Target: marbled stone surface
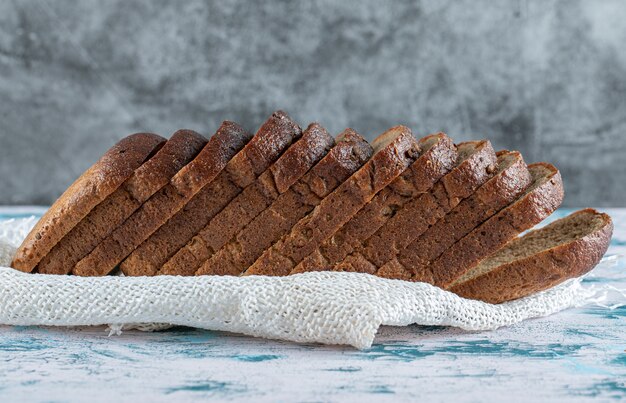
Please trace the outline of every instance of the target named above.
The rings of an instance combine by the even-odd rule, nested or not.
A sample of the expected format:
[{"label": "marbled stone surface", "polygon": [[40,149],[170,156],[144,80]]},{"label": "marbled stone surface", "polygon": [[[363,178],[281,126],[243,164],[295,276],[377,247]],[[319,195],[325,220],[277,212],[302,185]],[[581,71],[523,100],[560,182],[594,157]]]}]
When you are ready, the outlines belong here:
[{"label": "marbled stone surface", "polygon": [[442,129],[458,140],[489,137],[498,148],[521,149],[528,161],[549,160],[562,169],[567,189],[566,205],[625,206],[626,198],[624,153],[626,149],[626,2],[619,0],[585,1],[512,0],[495,2],[485,0],[447,1],[238,1],[112,1],[23,0],[0,2],[0,204],[50,204],[62,190],[118,138],[135,131],[153,131],[166,135],[183,126],[210,135],[223,119],[237,120],[253,131],[274,109],[283,108],[303,124],[316,119],[335,133],[350,125],[371,138],[389,126],[401,123],[409,125],[418,136]]}]

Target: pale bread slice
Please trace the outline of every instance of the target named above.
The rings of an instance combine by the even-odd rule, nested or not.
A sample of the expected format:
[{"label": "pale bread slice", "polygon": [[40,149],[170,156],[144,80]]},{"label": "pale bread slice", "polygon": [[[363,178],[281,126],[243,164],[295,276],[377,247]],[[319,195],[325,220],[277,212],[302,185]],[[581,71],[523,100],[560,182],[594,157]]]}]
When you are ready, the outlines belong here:
[{"label": "pale bread slice", "polygon": [[531,231],[521,237],[514,240],[481,262],[451,284],[447,289],[465,298],[476,299],[491,303],[499,303],[520,298],[552,287],[568,279],[581,276],[594,268],[608,249],[613,230],[612,219],[606,214],[588,208],[574,213],[539,229]]}]

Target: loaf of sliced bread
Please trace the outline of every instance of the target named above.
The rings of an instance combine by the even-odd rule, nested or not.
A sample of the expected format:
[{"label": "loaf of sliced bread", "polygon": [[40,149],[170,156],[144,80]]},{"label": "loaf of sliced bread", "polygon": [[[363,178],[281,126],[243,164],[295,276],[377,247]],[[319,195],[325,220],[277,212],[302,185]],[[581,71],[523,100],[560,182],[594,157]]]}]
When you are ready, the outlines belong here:
[{"label": "loaf of sliced bread", "polygon": [[112,193],[130,177],[136,169],[165,143],[165,139],[155,134],[147,133],[137,133],[129,136],[121,140],[110,149],[92,166],[79,177],[60,197],[50,208],[37,223],[18,249],[12,261],[12,267],[25,272],[32,272],[37,265],[67,233],[88,215],[90,211]]},{"label": "loaf of sliced bread", "polygon": [[258,216],[214,255],[200,267],[196,274],[239,275],[244,271],[268,248],[275,242],[288,233],[295,224],[314,209],[319,203],[357,170],[371,157],[372,149],[368,143],[357,133],[351,129],[347,129],[336,139],[336,144],[325,157],[310,170],[302,179],[297,182],[286,192],[280,195],[272,205]]},{"label": "loaf of sliced bread", "polygon": [[320,124],[311,124],[304,132],[301,138],[284,152],[279,159],[261,174],[256,181],[246,188],[221,211],[183,247],[172,256],[163,266],[157,274],[180,275],[193,275],[202,263],[208,259],[259,214],[268,207],[281,194],[285,192],[325,155],[334,144],[334,139]]},{"label": "loaf of sliced bread", "polygon": [[363,242],[369,238],[400,210],[408,202],[419,195],[428,192],[434,184],[453,168],[457,160],[456,148],[450,138],[441,132],[421,139],[418,144],[420,155],[405,171],[388,186],[382,190],[349,221],[294,268],[292,274],[309,271],[318,271],[329,270],[355,250],[363,247]]},{"label": "loaf of sliced bread", "polygon": [[397,126],[382,134],[373,141],[374,155],[367,163],[321,202],[310,214],[298,222],[289,233],[264,252],[244,274],[288,275],[300,261],[311,253],[326,239],[349,220],[381,190],[394,180],[419,156],[418,145],[410,130],[403,126]]},{"label": "loaf of sliced bread", "polygon": [[420,277],[420,273],[425,269],[430,262],[438,257],[446,250],[476,227],[518,198],[519,195],[527,189],[531,182],[531,177],[523,158],[519,152],[501,151],[497,153],[498,159],[498,167],[494,176],[481,186],[469,197],[465,199],[452,210],[399,253],[396,258],[379,268],[376,274],[382,277],[410,280],[414,276]]},{"label": "loaf of sliced bread", "polygon": [[112,232],[103,240],[86,256],[74,266],[72,273],[83,276],[101,276],[110,273],[130,252],[178,211],[205,185],[211,182],[220,173],[235,154],[247,143],[251,136],[237,124],[232,122],[224,122],[202,150],[190,163],[185,166],[163,187],[152,196],[121,225]]},{"label": "loaf of sliced bread", "polygon": [[495,303],[510,301],[552,287],[568,279],[586,274],[598,263],[610,244],[613,226],[609,216],[592,209],[581,210],[548,225],[519,236],[553,213],[563,201],[563,184],[557,168],[545,162],[526,165],[520,153],[506,150],[496,153],[487,139],[456,144],[442,132],[416,140],[406,126],[394,126],[369,144],[353,130],[347,128],[335,141],[320,124],[312,124],[304,131],[282,111],[275,112],[253,136],[234,123],[225,121],[209,141],[193,131],[180,130],[168,141],[155,134],[139,133],[121,140],[70,186],[36,225],[15,254],[12,265],[19,270],[46,274],[107,275],[119,266],[124,275],[283,275],[322,270],[363,272],[393,279],[427,282],[465,297]]},{"label": "loaf of sliced bread", "polygon": [[290,144],[301,136],[302,132],[299,126],[282,111],[277,111],[262,125],[254,136],[243,149],[228,161],[223,170],[190,200],[185,200],[184,208],[177,210],[161,228],[157,228],[143,239],[135,250],[119,265],[124,274],[132,276],[147,275],[155,275],[161,268],[164,263],[198,233],[217,214],[248,186],[254,182],[282,153]]},{"label": "loaf of sliced bread", "polygon": [[559,171],[552,164],[542,163],[535,163],[528,166],[532,179],[532,183],[528,188],[518,199],[476,228],[466,236],[449,248],[429,266],[428,272],[422,277],[414,277],[413,281],[424,281],[443,288],[449,287],[453,282],[478,265],[483,259],[492,254],[517,237],[520,233],[533,227],[551,214],[560,206],[564,195],[562,181]]},{"label": "loaf of sliced bread", "polygon": [[195,132],[187,130],[178,130],[156,154],[143,164],[114,192],[99,204],[64,237],[52,249],[37,266],[37,272],[47,274],[66,274],[70,272],[76,263],[91,251],[108,235],[121,224],[150,197],[166,184],[180,169],[194,158],[207,142],[205,138]]},{"label": "loaf of sliced bread", "polygon": [[515,239],[468,271],[449,285],[449,290],[463,297],[480,300],[491,303],[499,303],[523,297],[552,287],[570,278],[578,277],[586,273],[596,266],[608,248],[613,230],[613,225],[610,217],[593,209],[584,209],[552,223],[540,229],[531,231],[519,238]]}]

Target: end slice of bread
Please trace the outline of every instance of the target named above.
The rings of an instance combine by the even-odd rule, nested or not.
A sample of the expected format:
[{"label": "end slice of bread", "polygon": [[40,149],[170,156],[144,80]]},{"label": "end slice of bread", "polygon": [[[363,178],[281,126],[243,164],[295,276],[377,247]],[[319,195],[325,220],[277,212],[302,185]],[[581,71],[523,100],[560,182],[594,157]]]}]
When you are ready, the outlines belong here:
[{"label": "end slice of bread", "polygon": [[95,207],[118,188],[124,181],[128,179],[139,166],[164,144],[166,140],[162,137],[152,133],[138,133],[126,137],[113,146],[93,165],[78,178],[59,198],[47,211],[34,227],[19,247],[11,264],[13,268],[26,272],[31,272],[50,250]]},{"label": "end slice of bread", "polygon": [[583,209],[539,229],[531,231],[521,237],[514,240],[481,262],[451,284],[447,289],[465,298],[476,299],[491,303],[499,303],[523,297],[552,287],[568,279],[581,276],[595,267],[608,248],[613,230],[613,224],[610,217],[593,209]]}]

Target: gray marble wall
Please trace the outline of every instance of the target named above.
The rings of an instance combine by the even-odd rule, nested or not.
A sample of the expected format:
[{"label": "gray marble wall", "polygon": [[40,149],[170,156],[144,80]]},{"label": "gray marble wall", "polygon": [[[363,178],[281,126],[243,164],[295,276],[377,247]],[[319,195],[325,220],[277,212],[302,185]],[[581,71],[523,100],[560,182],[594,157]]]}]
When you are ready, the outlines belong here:
[{"label": "gray marble wall", "polygon": [[234,120],[253,130],[276,108],[282,108],[303,124],[315,119],[335,133],[350,125],[370,138],[390,126],[401,123],[409,125],[418,136],[442,129],[457,140],[489,137],[497,148],[520,149],[528,162],[547,160],[561,168],[566,184],[566,205],[626,206],[626,45],[626,1],[486,1],[183,1],[4,1],[0,3],[0,204],[50,204],[77,175],[119,138],[134,131],[152,131],[166,135],[183,126],[210,135],[224,118]]}]

